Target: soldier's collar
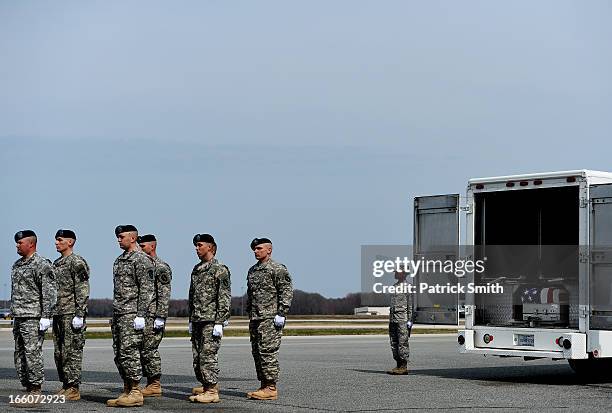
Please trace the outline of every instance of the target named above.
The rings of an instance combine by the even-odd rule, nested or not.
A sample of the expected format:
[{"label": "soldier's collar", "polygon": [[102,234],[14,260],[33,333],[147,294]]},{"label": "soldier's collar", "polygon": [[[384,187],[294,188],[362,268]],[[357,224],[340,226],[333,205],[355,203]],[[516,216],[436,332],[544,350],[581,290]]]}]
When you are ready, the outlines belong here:
[{"label": "soldier's collar", "polygon": [[256,264],[256,265],[258,268],[265,267],[269,265],[274,262],[273,261],[272,258],[271,258],[264,262],[258,261]]},{"label": "soldier's collar", "polygon": [[59,260],[57,261],[65,259],[67,258],[75,254],[73,253],[75,252],[71,252],[71,253],[65,256],[60,255],[57,260]]},{"label": "soldier's collar", "polygon": [[201,264],[199,265],[209,265],[218,263],[218,261],[217,259],[213,257],[210,261],[201,260]]},{"label": "soldier's collar", "polygon": [[37,252],[34,252],[31,256],[26,258],[27,257],[21,257],[19,261],[23,264],[29,263],[31,261],[38,255]]},{"label": "soldier's collar", "polygon": [[124,251],[120,256],[121,259],[128,259],[132,255],[138,251],[136,250],[132,251]]}]

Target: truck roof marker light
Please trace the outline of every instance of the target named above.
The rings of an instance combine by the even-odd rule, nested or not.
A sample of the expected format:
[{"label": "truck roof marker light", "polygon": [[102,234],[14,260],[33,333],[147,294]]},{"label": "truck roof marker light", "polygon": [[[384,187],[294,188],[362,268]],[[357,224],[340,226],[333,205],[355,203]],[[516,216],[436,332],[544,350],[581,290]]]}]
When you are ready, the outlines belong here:
[{"label": "truck roof marker light", "polygon": [[465,337],[463,335],[459,335],[457,339],[458,340],[458,344],[460,345],[464,345],[465,341]]},{"label": "truck roof marker light", "polygon": [[563,337],[558,337],[555,341],[555,342],[559,347],[563,347]]},{"label": "truck roof marker light", "polygon": [[483,340],[485,344],[488,344],[493,341],[493,336],[488,334],[486,334],[483,336]]},{"label": "truck roof marker light", "polygon": [[515,185],[515,183],[513,182],[507,182],[506,185],[506,187],[514,187]]},{"label": "truck roof marker light", "polygon": [[534,180],[533,183],[533,185],[540,185],[542,184],[542,180],[541,180],[537,179],[539,180]]},{"label": "truck roof marker light", "polygon": [[520,186],[528,186],[528,181],[521,181],[520,184]]},{"label": "truck roof marker light", "polygon": [[566,182],[571,183],[577,182],[576,181],[576,177],[572,176],[566,178]]},{"label": "truck roof marker light", "polygon": [[475,187],[475,189],[482,190],[480,189],[484,189],[484,185],[482,184],[476,184]]},{"label": "truck roof marker light", "polygon": [[563,348],[567,350],[571,349],[571,341],[568,339],[564,339],[563,342]]}]

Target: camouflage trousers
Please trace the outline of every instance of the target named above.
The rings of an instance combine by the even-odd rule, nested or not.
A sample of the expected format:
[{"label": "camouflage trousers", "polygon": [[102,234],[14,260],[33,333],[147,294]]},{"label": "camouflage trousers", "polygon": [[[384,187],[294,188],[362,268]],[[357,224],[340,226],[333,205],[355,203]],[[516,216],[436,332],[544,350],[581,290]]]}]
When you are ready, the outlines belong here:
[{"label": "camouflage trousers", "polygon": [[218,352],[220,347],[221,339],[212,335],[214,324],[213,322],[192,322],[192,333],[191,337],[193,358],[193,367],[197,380],[204,385],[214,385],[218,383],[218,376],[219,372],[218,363]]},{"label": "camouflage trousers", "polygon": [[124,314],[122,315],[114,315],[112,321],[111,327],[113,339],[114,361],[121,377],[125,381],[129,380],[140,381],[142,374],[141,362],[140,358],[143,346],[143,330],[139,331],[135,330],[133,324],[136,314]]},{"label": "camouflage trousers", "polygon": [[164,328],[160,329],[154,329],[154,317],[147,317],[145,327],[143,339],[143,348],[141,354],[141,360],[143,375],[148,378],[156,377],[161,375],[161,357],[158,348],[164,336]]},{"label": "camouflage trousers", "polygon": [[272,319],[263,319],[261,320],[251,320],[249,324],[250,339],[256,370],[258,380],[276,382],[279,376],[279,368],[278,355],[280,347],[282,335],[282,329],[276,328]]},{"label": "camouflage trousers", "polygon": [[15,343],[14,360],[19,380],[23,386],[27,388],[31,385],[41,386],[44,380],[44,368],[42,348],[44,340],[44,333],[39,331],[39,318],[23,318],[19,317],[14,319],[13,324],[13,332]]},{"label": "camouflage trousers", "polygon": [[406,322],[389,322],[389,335],[391,348],[394,360],[398,362],[407,362],[409,358],[409,336]]},{"label": "camouflage trousers", "polygon": [[85,342],[85,325],[79,329],[72,328],[72,321],[74,314],[55,315],[53,319],[54,353],[55,362],[60,381],[65,385],[79,385],[81,381],[81,374],[83,353],[83,349]]}]

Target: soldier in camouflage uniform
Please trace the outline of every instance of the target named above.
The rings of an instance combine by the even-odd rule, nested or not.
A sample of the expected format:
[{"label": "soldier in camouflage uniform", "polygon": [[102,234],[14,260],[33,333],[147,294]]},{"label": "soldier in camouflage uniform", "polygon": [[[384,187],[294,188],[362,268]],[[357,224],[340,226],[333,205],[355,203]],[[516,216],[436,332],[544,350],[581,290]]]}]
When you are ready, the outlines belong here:
[{"label": "soldier in camouflage uniform", "polygon": [[195,265],[192,272],[189,293],[189,317],[193,358],[193,367],[197,380],[203,385],[192,389],[193,395],[189,398],[192,402],[209,403],[220,402],[218,388],[218,352],[223,334],[223,328],[229,320],[231,304],[231,293],[230,272],[228,267],[218,261],[215,257],[217,246],[213,237],[209,234],[196,234],[193,239],[196,252],[201,261]]},{"label": "soldier in camouflage uniform", "polygon": [[149,310],[144,331],[143,348],[141,355],[141,361],[144,376],[147,378],[147,385],[142,391],[143,397],[158,396],[162,396],[162,390],[160,382],[161,374],[161,359],[158,348],[164,335],[165,325],[166,319],[168,315],[168,309],[170,297],[172,272],[170,266],[158,257],[156,251],[157,243],[156,238],[152,233],[138,237],[138,243],[143,252],[150,258],[154,266],[154,297]]},{"label": "soldier in camouflage uniform", "polygon": [[[15,343],[14,361],[19,380],[29,394],[40,395],[41,387],[44,380],[44,368],[42,348],[45,332],[50,326],[57,298],[57,288],[54,271],[51,262],[37,254],[36,250],[37,244],[36,234],[30,230],[16,232],[14,239],[16,243],[17,253],[22,257],[13,264],[11,276],[11,312],[14,318],[13,325],[13,332]],[[26,401],[14,404],[28,405]]]},{"label": "soldier in camouflage uniform", "polygon": [[140,358],[143,344],[143,334],[145,326],[145,320],[154,295],[154,267],[150,258],[139,249],[137,242],[137,230],[133,225],[117,226],[115,232],[120,248],[125,251],[114,261],[113,272],[114,292],[112,325],[113,345],[115,356],[114,361],[124,382],[124,392],[116,399],[107,400],[107,406],[133,407],[143,405],[143,397],[139,384],[142,374],[142,370]]},{"label": "soldier in camouflage uniform", "polygon": [[403,375],[408,374],[409,344],[410,331],[412,327],[412,296],[407,290],[406,277],[406,273],[400,272],[396,272],[395,277],[397,281],[394,285],[396,287],[396,291],[391,297],[389,325],[389,331],[390,343],[393,357],[397,364],[395,368],[387,371],[388,374],[399,375]]},{"label": "soldier in camouflage uniform", "polygon": [[276,384],[278,380],[279,372],[278,354],[286,315],[290,307],[293,295],[292,279],[287,269],[284,265],[271,260],[272,244],[268,238],[255,238],[251,243],[251,247],[258,262],[249,269],[247,279],[247,309],[250,319],[249,328],[252,351],[258,379],[261,383],[260,389],[246,394],[248,398],[260,400],[275,400],[278,396]]},{"label": "soldier in camouflage uniform", "polygon": [[80,256],[72,252],[77,237],[73,231],[59,229],[55,236],[56,250],[62,255],[53,262],[58,286],[58,295],[55,315],[53,319],[53,330],[55,351],[54,355],[59,378],[63,385],[58,394],[63,394],[67,400],[80,400],[79,386],[81,381],[81,373],[84,342],[85,320],[87,313],[87,304],[89,296],[89,279],[90,271],[87,262]]}]

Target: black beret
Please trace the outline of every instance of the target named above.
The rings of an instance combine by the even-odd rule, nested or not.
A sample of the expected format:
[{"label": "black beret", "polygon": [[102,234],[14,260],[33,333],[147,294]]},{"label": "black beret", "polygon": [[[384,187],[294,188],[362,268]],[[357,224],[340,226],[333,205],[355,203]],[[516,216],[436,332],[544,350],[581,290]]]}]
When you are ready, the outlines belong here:
[{"label": "black beret", "polygon": [[212,235],[208,234],[196,234],[193,238],[193,244],[195,245],[199,242],[203,242],[212,244],[216,246],[216,243]]},{"label": "black beret", "polygon": [[147,235],[140,236],[138,237],[137,241],[140,245],[140,243],[151,242],[156,241],[156,239],[155,235],[151,234],[145,234]]},{"label": "black beret", "polygon": [[56,238],[60,237],[65,238],[70,238],[76,240],[76,235],[72,230],[60,229],[56,232],[55,237]]},{"label": "black beret", "polygon": [[16,242],[24,238],[31,237],[36,237],[36,235],[34,231],[30,230],[24,230],[17,232],[14,237],[15,241]]},{"label": "black beret", "polygon": [[268,243],[272,244],[272,242],[270,239],[266,238],[254,238],[251,243],[250,246],[253,251],[257,245]]},{"label": "black beret", "polygon": [[135,226],[131,225],[120,225],[115,228],[115,235],[117,236],[122,233],[127,232],[137,232],[137,230]]}]

